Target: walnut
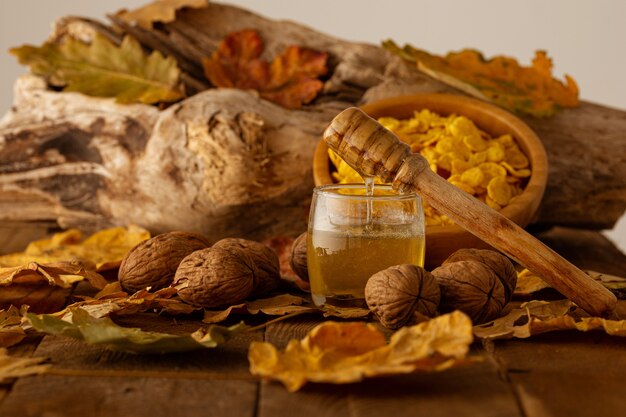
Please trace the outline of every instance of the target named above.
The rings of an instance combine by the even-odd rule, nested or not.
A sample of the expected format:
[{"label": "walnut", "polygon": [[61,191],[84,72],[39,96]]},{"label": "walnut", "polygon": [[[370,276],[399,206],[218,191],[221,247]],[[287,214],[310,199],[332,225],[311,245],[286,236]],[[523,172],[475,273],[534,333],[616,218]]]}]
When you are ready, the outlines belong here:
[{"label": "walnut", "polygon": [[385,327],[396,329],[406,325],[411,325],[423,321],[427,318],[436,316],[440,298],[440,292],[438,284],[432,274],[420,267],[413,265],[406,264],[391,267],[372,275],[367,282],[365,289],[365,296],[368,307]]},{"label": "walnut", "polygon": [[278,256],[274,250],[259,242],[236,238],[226,238],[215,243],[213,247],[219,247],[223,249],[229,250],[233,249],[246,251],[252,259],[257,269],[254,275],[254,285],[251,297],[254,298],[265,295],[277,289],[280,284],[280,268]]},{"label": "walnut", "polygon": [[440,287],[441,295],[440,312],[448,312],[459,309],[469,315],[475,324],[483,323],[497,318],[506,304],[505,288],[493,269],[484,263],[473,261],[459,261],[444,264],[432,272]]},{"label": "walnut", "polygon": [[506,303],[510,302],[516,287],[517,281],[517,273],[513,264],[507,257],[495,251],[490,250],[472,249],[459,249],[447,258],[444,264],[454,262],[466,260],[480,262],[485,264],[492,268],[504,286]]},{"label": "walnut", "polygon": [[165,287],[171,284],[179,264],[186,256],[193,252],[210,246],[210,242],[202,235],[184,232],[171,232],[158,235],[135,246],[123,259],[119,269],[118,276],[121,286],[125,291],[133,293],[148,287],[155,290]]},{"label": "walnut", "polygon": [[307,255],[307,245],[308,233],[304,232],[296,238],[291,247],[290,265],[293,271],[302,279],[308,282],[309,280],[308,272]]},{"label": "walnut", "polygon": [[257,270],[254,262],[246,250],[232,248],[226,249],[218,247],[212,247],[194,252],[183,259],[178,268],[172,286],[176,288],[181,299],[193,305],[208,308],[233,305],[246,299],[252,292],[254,285],[254,276]]}]

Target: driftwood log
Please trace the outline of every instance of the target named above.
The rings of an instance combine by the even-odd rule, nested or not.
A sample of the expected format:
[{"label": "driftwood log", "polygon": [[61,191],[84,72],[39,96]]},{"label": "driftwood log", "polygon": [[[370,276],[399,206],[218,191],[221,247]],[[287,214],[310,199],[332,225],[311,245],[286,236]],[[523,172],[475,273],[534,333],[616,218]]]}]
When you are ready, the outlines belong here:
[{"label": "driftwood log", "polygon": [[[56,221],[63,227],[75,226],[87,229],[130,223],[139,224],[155,232],[177,229],[200,231],[215,239],[230,235],[261,239],[274,234],[295,234],[304,229],[312,186],[311,165],[313,150],[328,122],[344,108],[393,95],[417,92],[459,92],[423,74],[377,46],[341,41],[292,22],[273,21],[231,6],[211,4],[206,9],[178,11],[177,20],[149,32],[110,17],[120,28],[136,37],[147,48],[175,55],[184,71],[187,90],[200,92],[164,110],[144,105],[119,105],[110,100],[50,90],[42,79],[26,75],[16,81],[14,106],[0,122],[0,220]],[[600,228],[611,227],[626,208],[626,112],[583,102],[579,108],[561,111],[556,117],[544,120],[526,119],[545,143],[550,159],[550,179],[536,224]],[[210,54],[227,34],[245,28],[257,29],[266,43],[266,59],[293,43],[330,53],[331,73],[322,92],[315,102],[301,110],[288,110],[259,98],[255,92],[229,89],[207,89],[198,60]],[[120,36],[105,25],[76,17],[60,20],[53,36],[77,35],[87,39],[95,30],[118,42]]]}]

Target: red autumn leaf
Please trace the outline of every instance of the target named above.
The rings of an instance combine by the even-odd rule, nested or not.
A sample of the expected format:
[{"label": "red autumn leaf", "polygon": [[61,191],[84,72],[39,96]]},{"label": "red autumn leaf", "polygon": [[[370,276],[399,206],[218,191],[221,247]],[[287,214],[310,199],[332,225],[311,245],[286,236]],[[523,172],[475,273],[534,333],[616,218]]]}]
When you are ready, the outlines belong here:
[{"label": "red autumn leaf", "polygon": [[293,109],[301,108],[303,104],[311,102],[322,88],[323,84],[318,78],[327,72],[327,54],[313,50],[296,46],[290,46],[286,48],[282,55],[275,57],[271,64],[260,58],[264,48],[262,40],[255,30],[244,30],[231,34],[221,41],[219,48],[210,57],[203,60],[204,71],[207,78],[217,87],[248,89],[257,90],[262,97],[286,108]]}]

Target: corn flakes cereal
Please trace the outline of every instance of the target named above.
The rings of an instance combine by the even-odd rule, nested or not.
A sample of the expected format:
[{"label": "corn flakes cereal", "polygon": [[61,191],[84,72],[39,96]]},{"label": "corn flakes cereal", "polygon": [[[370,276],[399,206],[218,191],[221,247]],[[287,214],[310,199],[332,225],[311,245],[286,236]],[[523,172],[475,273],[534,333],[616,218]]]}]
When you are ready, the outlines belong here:
[{"label": "corn flakes cereal", "polygon": [[[414,112],[412,119],[397,119],[390,117],[379,118],[379,122],[385,127],[393,132],[403,141],[410,145],[412,152],[421,154],[429,163],[430,169],[442,176],[452,184],[474,196],[495,210],[500,210],[507,205],[522,192],[532,172],[528,159],[517,144],[512,136],[507,134],[497,137],[493,137],[481,130],[468,118],[456,115],[442,116],[427,109]],[[330,158],[337,170],[331,174],[338,183],[363,182],[359,174],[355,171],[333,152],[329,151]],[[452,221],[425,203],[424,209],[427,226],[452,225]]]}]

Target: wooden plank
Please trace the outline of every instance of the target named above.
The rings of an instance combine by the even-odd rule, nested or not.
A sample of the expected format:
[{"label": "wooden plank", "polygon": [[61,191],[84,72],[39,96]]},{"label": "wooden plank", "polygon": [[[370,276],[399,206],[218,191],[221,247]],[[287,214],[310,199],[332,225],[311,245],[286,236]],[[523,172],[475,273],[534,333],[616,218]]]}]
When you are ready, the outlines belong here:
[{"label": "wooden plank", "polygon": [[[258,409],[260,417],[289,416],[297,413],[298,417],[319,416],[349,416],[362,417],[389,415],[396,417],[421,415],[440,416],[521,416],[516,399],[506,381],[499,378],[496,366],[488,360],[477,364],[440,373],[420,374],[372,379],[360,383],[347,385],[311,384],[296,393],[288,393],[281,384],[270,382],[261,384]],[[302,337],[319,322],[313,319],[300,319],[268,326],[265,340],[283,348],[289,339]],[[474,353],[484,355],[479,345]]]},{"label": "wooden plank", "polygon": [[[183,416],[213,415],[218,416],[253,416],[258,390],[258,381],[248,373],[247,350],[251,340],[263,340],[262,331],[240,333],[219,348],[162,355],[139,355],[109,351],[101,347],[86,344],[69,338],[46,336],[33,354],[49,358],[52,369],[44,375],[19,379],[0,406],[0,415],[22,417],[46,415],[65,416],[115,416],[119,415],[140,416],[168,415]],[[172,334],[189,332],[197,329],[202,324],[193,320],[143,314],[118,320],[122,325],[142,327],[146,330],[167,332]]]},{"label": "wooden plank", "polygon": [[[202,372],[211,374],[219,378],[252,379],[248,372],[247,350],[250,342],[264,340],[262,331],[240,333],[215,349],[204,349],[190,352],[172,353],[165,355],[138,355],[122,352],[109,351],[99,346],[89,345],[74,339],[54,336],[46,336],[37,349],[34,355],[48,357],[56,369],[90,370],[95,375],[110,372],[118,372],[121,376],[126,371],[145,371],[151,374],[165,373],[172,371],[184,373]],[[190,333],[201,327],[201,323],[181,317],[179,318],[143,314],[116,320],[119,324],[129,327],[140,327],[145,330],[177,334]]]},{"label": "wooden plank", "polygon": [[624,378],[626,374],[626,344],[622,338],[609,336],[601,332],[584,333],[576,332],[563,332],[534,336],[531,340],[496,342],[495,356],[508,368],[508,375],[518,395],[526,417],[559,416],[626,416],[626,383]]},{"label": "wooden plank", "polygon": [[0,407],[0,414],[4,417],[29,417],[52,416],[58,417],[115,416],[143,417],[168,416],[182,417],[191,416],[203,416],[230,417],[234,416],[253,417],[257,391],[257,381],[236,381],[185,379],[114,377],[89,377],[42,375],[33,377],[21,378],[15,385],[13,390]]}]

